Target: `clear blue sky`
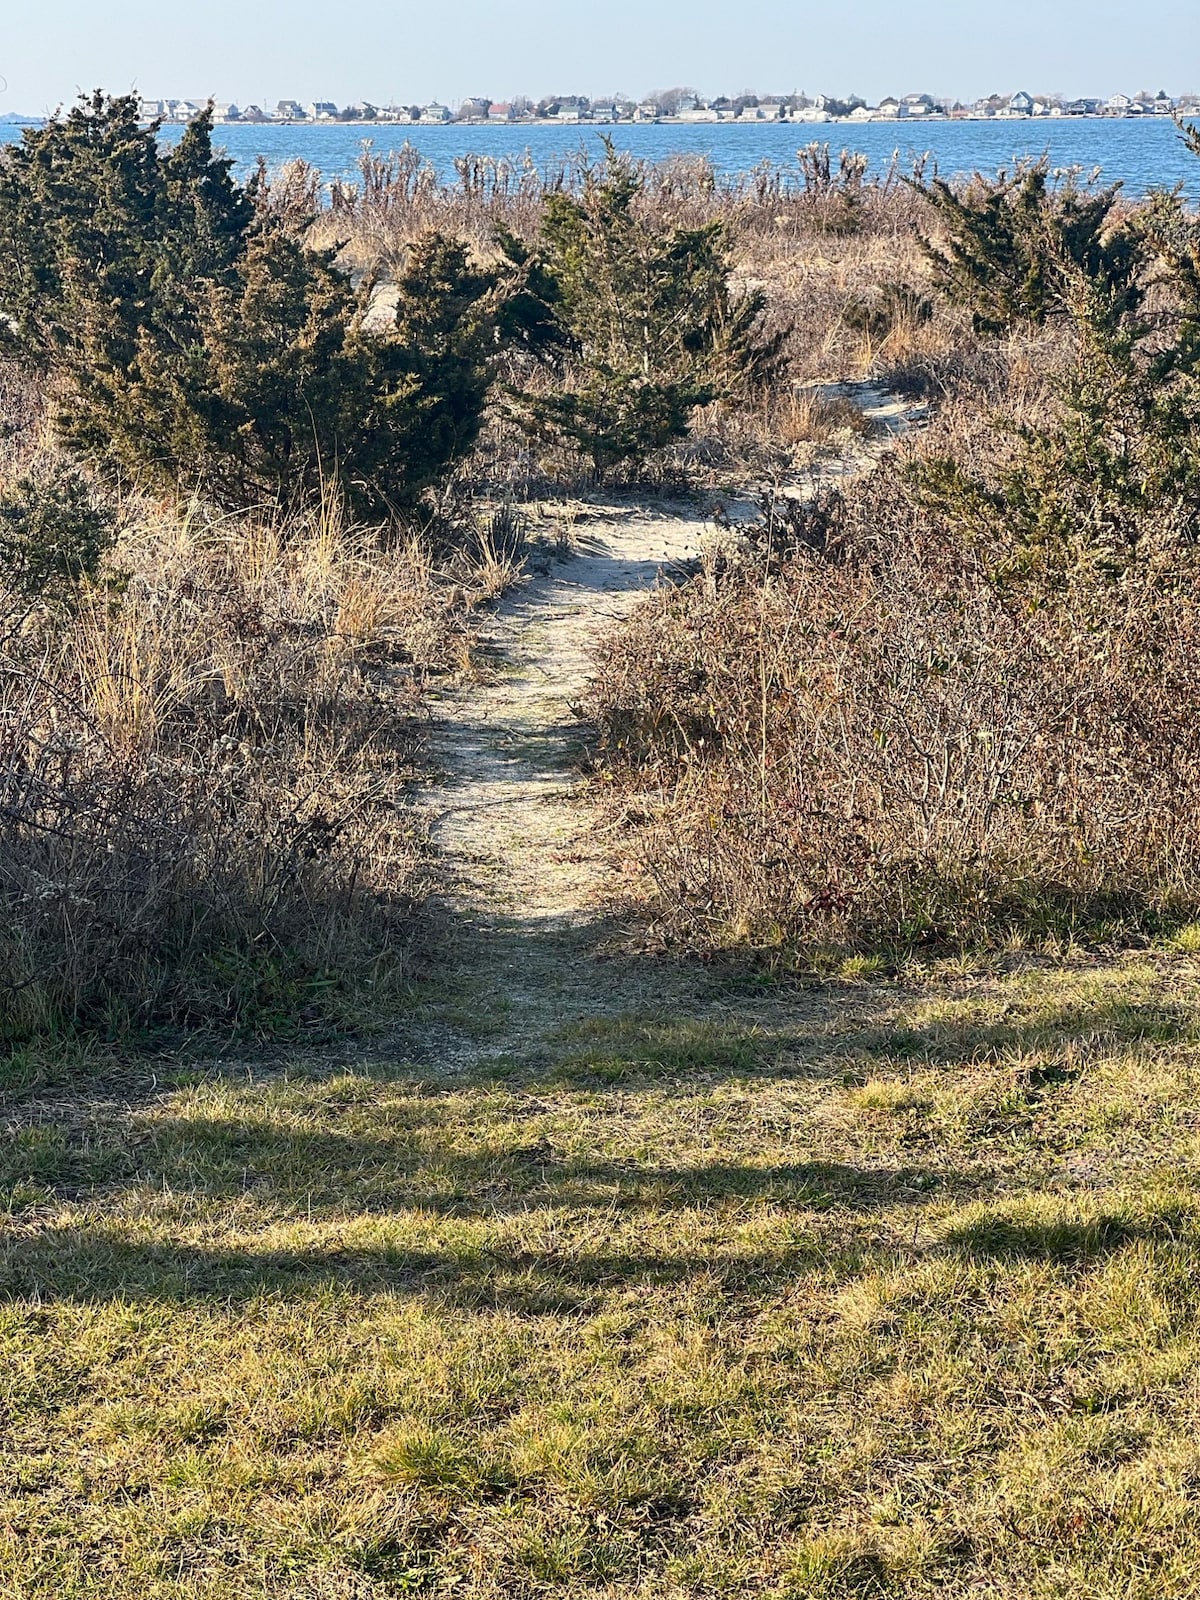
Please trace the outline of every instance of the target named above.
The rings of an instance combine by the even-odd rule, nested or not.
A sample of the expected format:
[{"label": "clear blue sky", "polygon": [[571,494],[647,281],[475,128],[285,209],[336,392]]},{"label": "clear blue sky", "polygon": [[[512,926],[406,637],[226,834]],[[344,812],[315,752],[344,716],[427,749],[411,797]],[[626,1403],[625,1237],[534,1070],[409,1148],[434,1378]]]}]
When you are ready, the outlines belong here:
[{"label": "clear blue sky", "polygon": [[310,0],[215,0],[187,5],[161,0],[7,0],[8,19],[0,35],[0,112],[40,112],[93,85],[160,96],[208,96],[273,103],[281,97],[453,102],[469,94],[631,93],[684,84],[709,94],[742,90],[859,93],[869,98],[920,90],[966,97],[1025,89],[1073,94],[1147,90],[1200,90],[1200,0],[796,0],[612,0],[585,8],[555,0],[356,0],[337,6]]}]

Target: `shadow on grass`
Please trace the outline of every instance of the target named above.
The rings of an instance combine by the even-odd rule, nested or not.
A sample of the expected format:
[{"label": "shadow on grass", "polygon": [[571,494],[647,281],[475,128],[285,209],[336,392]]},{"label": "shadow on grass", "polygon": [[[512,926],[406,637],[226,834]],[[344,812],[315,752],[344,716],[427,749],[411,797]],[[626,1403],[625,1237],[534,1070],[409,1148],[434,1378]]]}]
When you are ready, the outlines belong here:
[{"label": "shadow on grass", "polygon": [[1001,1208],[985,1211],[954,1224],[944,1235],[945,1244],[953,1251],[983,1262],[1035,1261],[1057,1263],[1066,1266],[1087,1266],[1135,1243],[1161,1245],[1184,1241],[1195,1246],[1198,1220],[1195,1209],[1175,1201],[1142,1209],[1124,1205],[1072,1217],[1062,1206],[1040,1213]]},{"label": "shadow on grass", "polygon": [[1193,1007],[1162,1000],[1140,1002],[1116,998],[1064,1004],[1044,1014],[995,1023],[948,1018],[936,1020],[923,1026],[887,1030],[865,1040],[868,1054],[933,1064],[969,1064],[991,1062],[1011,1056],[1057,1051],[1069,1044],[1095,1046],[1143,1043],[1162,1044],[1197,1038],[1197,1014]]},{"label": "shadow on grass", "polygon": [[[530,1313],[579,1305],[605,1289],[665,1286],[701,1277],[712,1287],[773,1293],[829,1257],[829,1242],[817,1232],[823,1212],[863,1216],[920,1203],[951,1178],[926,1170],[885,1171],[826,1162],[756,1167],[727,1163],[675,1168],[643,1164],[551,1160],[535,1149],[497,1158],[404,1150],[325,1133],[297,1139],[245,1134],[234,1144],[239,1160],[228,1162],[230,1124],[186,1123],[186,1139],[172,1151],[170,1127],[156,1161],[140,1163],[134,1182],[90,1196],[90,1209],[116,1200],[125,1216],[141,1194],[186,1195],[188,1213],[219,1223],[239,1200],[252,1194],[252,1212],[232,1223],[240,1239],[227,1247],[131,1237],[127,1230],[83,1212],[78,1220],[41,1222],[35,1206],[27,1223],[0,1244],[0,1299],[242,1299],[264,1293],[307,1294],[331,1285],[369,1292],[429,1293],[480,1309],[504,1304]],[[760,1200],[784,1215],[779,1248],[746,1251],[719,1219]],[[263,1250],[241,1242],[248,1235],[311,1227],[321,1234],[309,1250],[289,1244]],[[646,1237],[639,1218],[648,1212],[665,1220],[662,1246],[623,1246],[622,1233]],[[395,1243],[387,1236],[410,1229],[424,1238],[437,1231],[435,1248]],[[201,1167],[208,1137],[219,1143],[220,1164],[201,1174]],[[354,1233],[380,1236],[361,1249],[328,1242]],[[530,1248],[519,1244],[522,1219],[529,1219]],[[550,1237],[539,1216],[554,1213]],[[435,1167],[441,1187],[428,1182]]]},{"label": "shadow on grass", "polygon": [[[624,1160],[556,1147],[558,1115],[574,1108],[543,1099],[558,1087],[616,1111],[638,1086],[655,1096],[668,1123],[677,1113],[672,1096],[757,1077],[851,1080],[872,1057],[963,1064],[1059,1048],[1071,1041],[1160,1041],[1190,1036],[1195,1026],[1188,1008],[1092,996],[998,1024],[949,1015],[907,1030],[871,1030],[867,1022],[836,1027],[842,994],[860,1017],[884,1002],[848,985],[805,994],[746,1020],[679,1015],[677,985],[663,984],[663,1014],[611,1014],[585,1002],[531,1058],[443,1072],[360,1056],[311,1064],[277,1087],[241,1080],[227,1115],[157,1097],[154,1117],[141,1124],[118,1105],[29,1126],[0,1159],[0,1190],[7,1190],[15,1226],[0,1243],[0,1299],[242,1300],[260,1295],[303,1296],[333,1288],[434,1297],[480,1309],[508,1306],[532,1314],[590,1305],[605,1292],[702,1281],[722,1290],[785,1294],[798,1274],[834,1266],[850,1275],[895,1246],[897,1217],[931,1199],[964,1204],[986,1192],[987,1174],[955,1164],[896,1167],[838,1162],[662,1161],[641,1152]],[[1190,1212],[1122,1211],[1086,1216],[1008,1209],[964,1211],[935,1248],[976,1259],[1088,1262],[1138,1240],[1159,1241],[1192,1224]],[[779,1248],[745,1250],[738,1229],[752,1206],[770,1213]],[[592,963],[585,981],[620,1001],[621,966]],[[178,1216],[192,1217],[205,1242],[170,1237]],[[508,929],[515,957],[529,954],[531,941]],[[350,1070],[355,1079],[342,1099],[336,1083]],[[525,1216],[532,1248],[515,1244]],[[362,1248],[329,1243],[338,1237],[368,1241]],[[661,1238],[646,1236],[658,1216]]]},{"label": "shadow on grass", "polygon": [[714,1248],[712,1254],[596,1249],[561,1256],[552,1251],[510,1249],[500,1245],[440,1250],[331,1247],[263,1249],[134,1242],[110,1227],[49,1227],[8,1243],[0,1253],[0,1302],[65,1300],[79,1302],[241,1302],[263,1296],[298,1298],[335,1291],[429,1297],[448,1306],[475,1311],[510,1310],[527,1316],[593,1309],[608,1290],[645,1291],[702,1281],[705,1294],[770,1294],[782,1292],[798,1275],[828,1263],[828,1253],[816,1241],[775,1251],[740,1252]]}]

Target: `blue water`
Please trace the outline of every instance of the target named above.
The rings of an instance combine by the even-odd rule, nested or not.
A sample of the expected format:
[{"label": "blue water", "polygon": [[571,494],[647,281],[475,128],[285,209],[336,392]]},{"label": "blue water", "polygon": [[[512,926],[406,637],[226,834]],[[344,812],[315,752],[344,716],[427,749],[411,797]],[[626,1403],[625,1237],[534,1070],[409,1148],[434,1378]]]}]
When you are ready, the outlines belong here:
[{"label": "blue water", "polygon": [[[357,126],[350,124],[303,126],[221,126],[215,136],[245,173],[262,155],[271,167],[301,157],[320,170],[326,181],[352,176],[365,138],[382,154],[399,147],[408,139],[444,176],[453,178],[453,159],[466,153],[519,158],[527,151],[540,168],[585,149],[598,155],[603,131],[621,148],[653,161],[677,154],[707,155],[722,174],[743,173],[763,161],[794,167],[796,148],[815,139],[868,155],[876,171],[885,168],[897,150],[904,162],[927,153],[944,176],[994,170],[1019,158],[1048,154],[1057,167],[1099,168],[1106,181],[1121,180],[1132,194],[1182,183],[1191,198],[1200,198],[1200,161],[1188,153],[1169,119],[1044,119],[1015,122],[938,122],[922,126],[903,123],[851,124],[630,124],[601,129],[587,126]],[[0,142],[19,136],[19,129],[0,123]]]}]

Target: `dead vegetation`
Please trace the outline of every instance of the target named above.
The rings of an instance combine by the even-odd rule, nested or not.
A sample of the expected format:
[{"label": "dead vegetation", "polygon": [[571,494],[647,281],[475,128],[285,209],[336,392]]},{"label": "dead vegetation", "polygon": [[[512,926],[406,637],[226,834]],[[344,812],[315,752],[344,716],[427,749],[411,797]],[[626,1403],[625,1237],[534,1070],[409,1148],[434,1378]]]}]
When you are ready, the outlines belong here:
[{"label": "dead vegetation", "polygon": [[[0,665],[0,891],[4,906],[0,1022],[10,1038],[86,1025],[120,1033],[151,1022],[266,1029],[328,1019],[367,997],[377,1006],[411,966],[414,932],[429,883],[423,823],[410,794],[424,737],[423,682],[468,666],[469,613],[512,580],[514,551],[490,525],[459,534],[453,554],[415,536],[381,541],[379,530],[348,527],[335,503],[294,515],[219,515],[199,502],[180,508],[133,493],[104,500],[117,534],[98,579],[64,600],[5,597]],[[10,442],[11,475],[29,472],[54,446],[28,432],[23,453]]]},{"label": "dead vegetation", "polygon": [[1052,947],[1149,937],[1200,909],[1197,613],[1194,562],[1200,483],[1196,442],[1200,403],[1195,346],[1197,223],[1175,196],[1117,209],[1112,192],[1083,196],[1070,178],[1054,189],[1042,165],[958,195],[943,185],[936,193],[944,227],[920,252],[958,308],[942,315],[925,291],[887,277],[844,298],[825,353],[852,336],[900,388],[941,396],[935,425],[866,480],[808,502],[768,496],[759,525],[739,532],[688,585],[653,597],[602,650],[591,705],[606,775],[617,792],[637,913],[655,942],[821,965],[833,951],[894,952],[918,945]]}]

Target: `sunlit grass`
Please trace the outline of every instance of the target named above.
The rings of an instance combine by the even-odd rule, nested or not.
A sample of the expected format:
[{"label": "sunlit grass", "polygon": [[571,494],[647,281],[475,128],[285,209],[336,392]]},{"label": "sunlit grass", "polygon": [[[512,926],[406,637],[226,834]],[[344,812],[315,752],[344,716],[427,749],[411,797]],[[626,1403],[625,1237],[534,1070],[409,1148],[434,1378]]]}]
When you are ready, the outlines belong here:
[{"label": "sunlit grass", "polygon": [[563,1027],[542,1059],[489,1081],[403,1062],[348,1070],[303,1058],[256,1081],[215,1070],[154,1088],[138,1078],[13,1096],[0,1176],[6,1216],[0,1275],[4,1434],[0,1471],[0,1592],[23,1596],[760,1595],[1160,1596],[1192,1593],[1197,1557],[1200,1202],[1195,1181],[1200,985],[1177,958],[875,989],[864,1007],[860,981],[706,1017],[621,1015]]}]

